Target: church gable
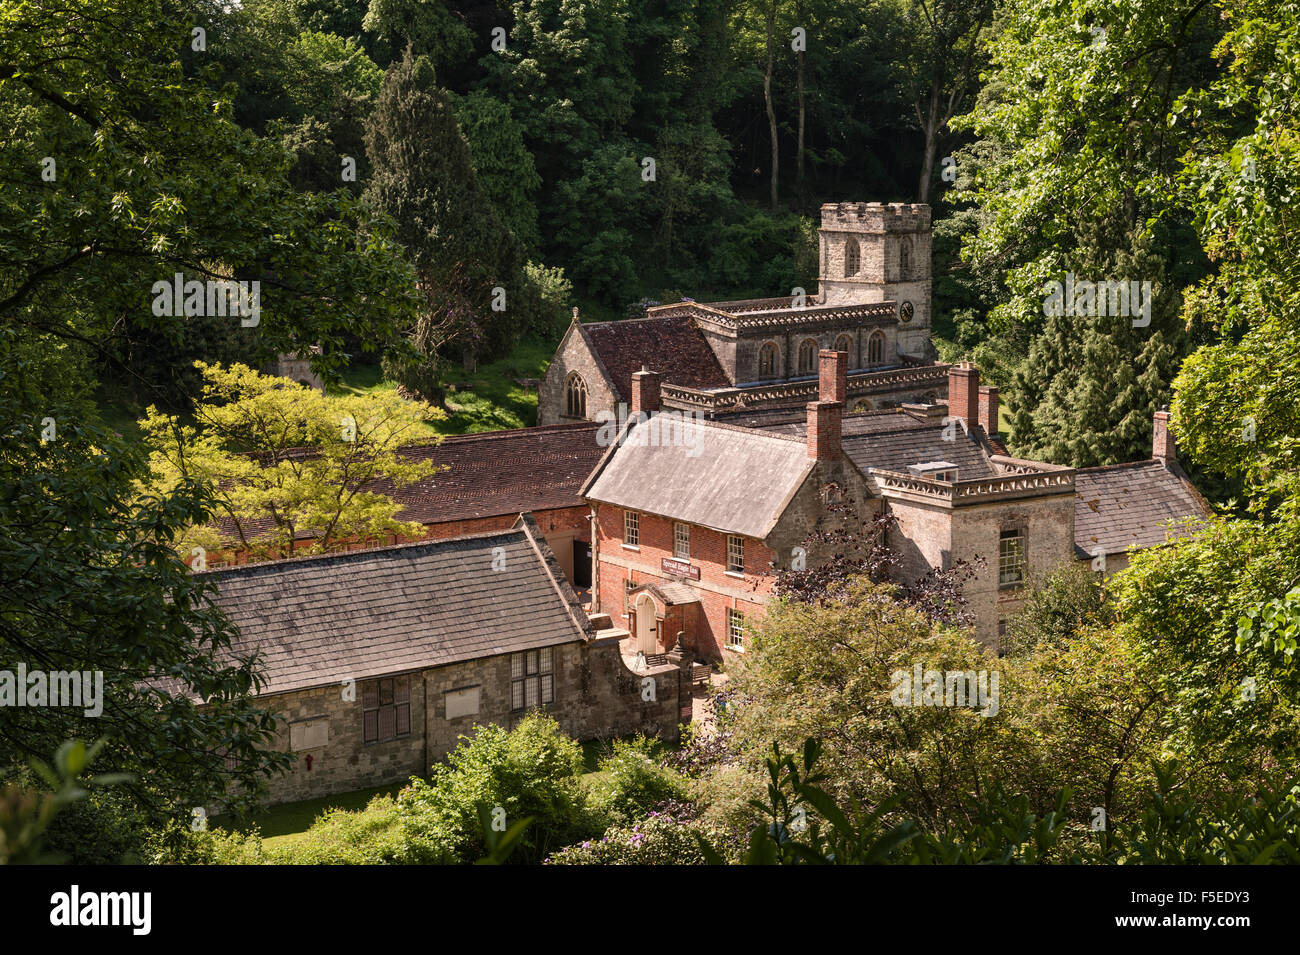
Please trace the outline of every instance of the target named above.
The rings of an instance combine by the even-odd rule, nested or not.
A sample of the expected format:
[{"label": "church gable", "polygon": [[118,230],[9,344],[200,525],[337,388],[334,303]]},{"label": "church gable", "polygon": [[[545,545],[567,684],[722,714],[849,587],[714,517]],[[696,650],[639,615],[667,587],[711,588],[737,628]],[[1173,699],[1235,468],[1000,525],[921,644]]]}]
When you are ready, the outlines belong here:
[{"label": "church gable", "polygon": [[588,327],[578,323],[576,316],[561,342],[539,388],[538,425],[551,425],[595,419],[596,413],[604,409],[612,409],[619,399],[611,377],[585,333]]}]

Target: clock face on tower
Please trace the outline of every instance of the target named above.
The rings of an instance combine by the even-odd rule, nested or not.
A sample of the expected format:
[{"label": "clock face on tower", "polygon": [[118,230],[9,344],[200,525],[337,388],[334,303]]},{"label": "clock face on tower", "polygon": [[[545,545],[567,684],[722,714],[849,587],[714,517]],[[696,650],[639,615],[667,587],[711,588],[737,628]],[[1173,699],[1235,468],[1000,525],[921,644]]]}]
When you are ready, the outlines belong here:
[{"label": "clock face on tower", "polygon": [[903,301],[900,306],[900,320],[905,323],[910,322],[914,314],[914,305],[909,301]]}]

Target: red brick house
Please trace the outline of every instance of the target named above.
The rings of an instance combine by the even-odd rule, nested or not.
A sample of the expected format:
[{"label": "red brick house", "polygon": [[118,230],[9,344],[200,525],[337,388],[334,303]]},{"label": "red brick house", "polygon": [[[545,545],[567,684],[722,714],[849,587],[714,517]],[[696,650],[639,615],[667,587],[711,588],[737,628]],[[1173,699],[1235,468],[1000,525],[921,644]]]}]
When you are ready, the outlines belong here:
[{"label": "red brick house", "polygon": [[[441,469],[420,481],[397,490],[381,478],[366,489],[388,494],[404,506],[397,518],[424,524],[424,539],[442,539],[511,528],[521,513],[532,514],[570,582],[581,590],[590,586],[590,513],[577,491],[606,449],[597,443],[597,424],[585,422],[450,436],[435,444],[408,446],[400,455],[431,461]],[[208,566],[215,567],[246,562],[246,554],[209,555]],[[360,549],[399,542],[391,538],[383,541],[341,542],[337,550]],[[252,521],[244,530],[250,538],[256,537],[266,521]],[[220,523],[227,538],[237,538],[229,520]],[[300,540],[311,540],[305,531]]]},{"label": "red brick house", "polygon": [[[1163,412],[1156,416],[1156,452],[1152,461],[1083,470],[1012,458],[997,438],[997,390],[979,386],[978,370],[966,363],[948,368],[948,403],[906,404],[900,408],[843,415],[847,355],[821,351],[818,399],[801,412],[772,408],[707,420],[660,409],[658,375],[646,370],[631,376],[633,415],[581,491],[594,512],[594,607],[628,629],[630,649],[659,653],[678,644],[706,659],[724,659],[745,651],[745,625],[760,618],[771,594],[771,570],[816,564],[823,556],[807,541],[832,521],[852,521],[862,532],[882,513],[894,519],[886,544],[899,556],[899,574],[912,579],[962,560],[983,562],[964,590],[979,639],[995,646],[1008,616],[1019,610],[1031,580],[1101,547],[1113,556],[1110,571],[1122,565],[1127,549],[1159,544],[1186,532],[1169,522],[1206,516],[1208,508],[1177,465]],[[656,440],[656,422],[660,433],[680,436],[676,441]],[[832,513],[829,503],[849,505]]]},{"label": "red brick house", "polygon": [[861,470],[840,451],[839,440],[845,361],[843,353],[821,353],[825,399],[807,407],[807,438],[687,418],[671,421],[672,443],[656,440],[655,427],[675,414],[657,408],[658,375],[647,370],[633,375],[632,418],[581,490],[593,513],[596,588],[592,606],[629,630],[631,649],[651,653],[667,651],[679,644],[704,659],[721,659],[725,652],[744,653],[745,626],[761,615],[772,585],[771,567],[803,559],[799,551],[813,527],[840,520],[826,505],[843,501],[867,502],[867,481]]}]

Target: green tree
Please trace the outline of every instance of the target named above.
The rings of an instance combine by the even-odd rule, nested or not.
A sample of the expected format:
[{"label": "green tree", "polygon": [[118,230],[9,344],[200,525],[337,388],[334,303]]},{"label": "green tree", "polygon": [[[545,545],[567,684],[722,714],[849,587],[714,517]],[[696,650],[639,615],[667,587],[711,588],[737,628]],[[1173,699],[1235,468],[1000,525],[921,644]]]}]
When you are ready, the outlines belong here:
[{"label": "green tree", "polygon": [[437,69],[458,65],[471,55],[473,47],[471,31],[465,23],[454,15],[441,0],[370,0],[362,25],[367,32],[373,34],[383,47],[395,54],[409,45],[414,54],[428,56]]},{"label": "green tree", "polygon": [[533,197],[541,184],[532,156],[524,142],[522,126],[514,120],[505,104],[483,91],[475,91],[463,97],[453,97],[457,117],[468,144],[475,175],[485,196],[490,200],[504,224],[530,253],[538,249],[541,239],[538,227],[538,216]]},{"label": "green tree", "polygon": [[[990,333],[1019,363],[1018,371],[1003,383],[1014,412],[1011,441],[1020,454],[1081,466],[1146,457],[1149,414],[1167,401],[1177,361],[1192,345],[1179,317],[1181,288],[1205,272],[1205,256],[1169,188],[1194,129],[1173,121],[1178,96],[1212,75],[1211,49],[1220,30],[1215,8],[1199,1],[1115,6],[1096,0],[1075,3],[1010,0],[1000,6],[989,47],[991,68],[974,111],[955,125],[990,141],[959,152],[958,165],[974,165],[973,196],[981,210],[979,228],[968,233],[966,255],[997,278],[1000,302],[989,316]],[[1047,282],[1065,280],[1068,272],[1088,281],[1113,279],[1151,282],[1150,324],[1082,314],[1046,318]],[[1014,330],[1022,322],[1031,330],[1027,337]]]},{"label": "green tree", "polygon": [[402,446],[428,440],[422,421],[439,416],[438,409],[391,394],[335,397],[237,365],[228,369],[198,362],[205,386],[194,411],[195,425],[185,424],[151,406],[141,426],[151,453],[152,479],[147,486],[154,493],[165,493],[183,481],[201,481],[213,486],[217,514],[233,528],[233,540],[210,523],[191,524],[178,541],[183,551],[197,546],[213,550],[233,546],[262,554],[292,555],[308,536],[310,551],[324,551],[339,540],[421,532],[418,522],[401,522],[395,517],[402,507],[375,484],[402,488],[435,472],[434,464],[398,454]]},{"label": "green tree", "polygon": [[935,163],[946,137],[949,121],[969,108],[978,89],[978,73],[984,62],[984,35],[993,14],[994,0],[914,0],[906,5],[900,31],[903,56],[899,65],[904,97],[911,105],[924,140],[916,196],[918,202],[929,203],[935,172]]},{"label": "green tree", "polygon": [[[407,248],[425,301],[410,340],[416,354],[413,363],[399,362],[389,365],[397,380],[421,398],[435,398],[438,360],[450,356],[461,357],[470,365],[478,356],[493,357],[509,349],[519,331],[511,309],[511,292],[519,292],[518,276],[522,265],[520,247],[479,188],[466,141],[447,93],[437,85],[432,65],[425,57],[413,57],[409,51],[386,72],[381,94],[367,128],[366,143],[374,173],[366,191],[366,200],[398,222],[398,238]],[[493,310],[502,300],[498,288],[505,291],[504,310]]]},{"label": "green tree", "polygon": [[210,605],[212,582],[193,574],[174,552],[179,529],[210,520],[214,502],[197,482],[181,482],[166,493],[140,496],[134,483],[147,474],[143,456],[98,428],[80,405],[62,405],[37,392],[21,353],[9,350],[16,329],[0,331],[0,420],[6,422],[0,461],[0,658],[33,671],[102,673],[101,712],[88,716],[96,705],[0,707],[0,766],[23,765],[58,749],[64,740],[93,737],[107,740],[96,769],[111,773],[131,773],[135,781],[123,787],[152,818],[189,817],[190,809],[224,799],[229,784],[234,803],[253,794],[266,773],[288,765],[286,756],[262,750],[274,736],[275,718],[252,702],[261,681],[254,661],[225,658],[233,634],[227,620]]},{"label": "green tree", "polygon": [[410,273],[397,246],[353,198],[340,194],[302,195],[287,180],[289,158],[281,146],[239,127],[233,120],[229,90],[216,92],[203,78],[185,73],[175,51],[191,47],[190,24],[144,0],[115,0],[108,4],[76,2],[58,6],[8,5],[0,13],[0,30],[7,40],[0,75],[0,121],[17,132],[0,142],[0,166],[12,180],[0,200],[0,313],[32,334],[73,342],[93,353],[115,336],[131,334],[140,340],[177,335],[180,319],[151,312],[154,283],[182,272],[188,280],[257,280],[262,284],[259,323],[243,331],[259,338],[267,352],[296,351],[309,344],[321,345],[318,368],[330,375],[345,361],[339,346],[346,330],[372,342],[385,341],[413,310]]}]

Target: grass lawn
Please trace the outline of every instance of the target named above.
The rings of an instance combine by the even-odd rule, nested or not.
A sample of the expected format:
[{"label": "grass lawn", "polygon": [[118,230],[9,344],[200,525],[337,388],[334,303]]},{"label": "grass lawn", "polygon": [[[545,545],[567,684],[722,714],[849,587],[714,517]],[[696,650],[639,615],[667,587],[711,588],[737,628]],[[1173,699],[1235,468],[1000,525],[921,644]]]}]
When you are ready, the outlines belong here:
[{"label": "grass lawn", "polygon": [[269,847],[294,841],[302,836],[326,809],[340,808],[352,811],[363,809],[376,795],[394,795],[406,786],[406,782],[274,806],[246,818],[236,823],[231,817],[213,817],[212,826],[228,830],[245,832],[255,827],[259,828],[265,844]]},{"label": "grass lawn", "polygon": [[[537,390],[516,384],[516,379],[542,378],[554,352],[554,344],[530,341],[520,343],[510,355],[493,363],[481,365],[473,372],[466,372],[454,366],[448,368],[441,380],[447,391],[446,402],[450,413],[446,419],[425,422],[430,435],[451,435],[535,426],[537,415]],[[354,365],[344,373],[342,384],[330,390],[331,394],[365,395],[395,389],[394,383],[384,381],[379,364]]]}]

